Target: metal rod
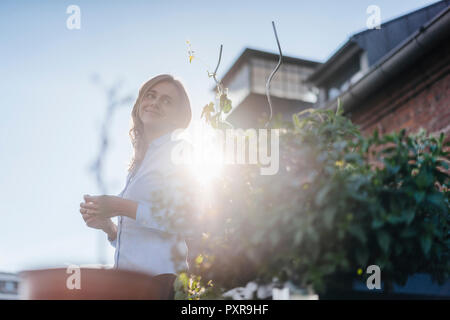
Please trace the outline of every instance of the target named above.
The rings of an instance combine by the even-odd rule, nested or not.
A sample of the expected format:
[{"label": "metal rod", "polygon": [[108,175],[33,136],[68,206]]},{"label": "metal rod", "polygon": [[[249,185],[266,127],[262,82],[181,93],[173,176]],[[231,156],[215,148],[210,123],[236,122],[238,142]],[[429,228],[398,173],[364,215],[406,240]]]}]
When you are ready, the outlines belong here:
[{"label": "metal rod", "polygon": [[272,24],[274,32],[278,47],[279,51],[279,59],[278,63],[275,68],[270,75],[266,83],[266,95],[268,100],[269,106],[269,118],[265,125],[265,127],[267,127],[272,119],[273,114],[272,101],[271,103],[270,92],[270,84],[275,73],[277,72],[283,61],[283,57],[281,48],[277,34],[277,33],[274,21],[272,21]]},{"label": "metal rod", "polygon": [[222,53],[223,46],[221,43],[220,48],[219,57],[217,65],[214,72],[214,75],[216,75],[219,65],[220,65]]},{"label": "metal rod", "polygon": [[[211,74],[208,72],[209,75],[212,76],[216,84],[217,91],[221,94],[223,93],[223,83],[222,85],[221,81],[217,80],[217,71],[220,65],[223,48],[223,44],[220,45],[219,57],[218,62],[216,66],[215,71]],[[222,122],[226,124],[230,127],[233,128],[233,125],[224,119],[225,120],[221,120]],[[220,110],[220,107],[217,109]]]},{"label": "metal rod", "polygon": [[218,81],[216,77],[217,73],[217,71],[219,67],[221,60],[222,53],[223,47],[222,43],[220,46],[220,49],[218,62],[216,66],[215,70],[212,75],[214,80],[215,80],[216,84],[216,85],[219,89],[220,93],[223,91],[221,82]]}]

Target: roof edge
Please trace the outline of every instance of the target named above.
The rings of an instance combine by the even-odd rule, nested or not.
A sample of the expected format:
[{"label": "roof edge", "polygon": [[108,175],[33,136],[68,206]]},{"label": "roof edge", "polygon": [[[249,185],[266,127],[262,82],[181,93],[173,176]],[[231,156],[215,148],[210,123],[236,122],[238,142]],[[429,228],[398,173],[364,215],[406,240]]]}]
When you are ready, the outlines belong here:
[{"label": "roof edge", "polygon": [[391,51],[376,64],[372,66],[364,76],[333,100],[330,100],[319,106],[320,109],[336,109],[336,102],[338,98],[342,101],[343,107],[345,112],[352,110],[355,106],[370,94],[376,90],[392,77],[396,75],[417,59],[427,50],[449,36],[450,32],[450,7],[447,7],[438,14],[431,20],[425,24]]}]

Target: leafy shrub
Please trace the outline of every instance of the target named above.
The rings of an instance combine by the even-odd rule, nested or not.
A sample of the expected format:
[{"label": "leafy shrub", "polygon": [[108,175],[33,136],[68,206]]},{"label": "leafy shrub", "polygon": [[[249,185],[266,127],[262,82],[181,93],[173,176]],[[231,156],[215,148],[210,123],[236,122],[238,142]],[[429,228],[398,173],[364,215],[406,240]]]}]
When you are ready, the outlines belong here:
[{"label": "leafy shrub", "polygon": [[[200,235],[194,245],[198,253],[189,274],[182,273],[176,285],[180,298],[220,297],[223,292],[251,281],[267,283],[276,278],[281,281],[288,280],[300,286],[312,285],[317,292],[321,293],[331,289],[350,290],[352,280],[361,279],[356,270],[375,264],[381,268],[381,275],[388,287],[394,282],[403,285],[410,275],[420,272],[430,273],[435,281],[441,282],[449,277],[450,260],[448,168],[449,154],[446,150],[443,135],[437,138],[422,132],[416,135],[406,135],[405,130],[380,137],[376,131],[369,137],[364,137],[338,107],[337,113],[327,110],[309,110],[293,116],[293,124],[278,123],[279,127],[287,128],[280,137],[280,172],[273,176],[261,176],[256,166],[245,165],[227,167],[224,174],[211,185],[212,203],[205,214],[209,219],[207,223],[178,224],[169,219],[169,224],[183,229],[192,228],[191,234]],[[179,216],[192,214],[179,208]]]}]

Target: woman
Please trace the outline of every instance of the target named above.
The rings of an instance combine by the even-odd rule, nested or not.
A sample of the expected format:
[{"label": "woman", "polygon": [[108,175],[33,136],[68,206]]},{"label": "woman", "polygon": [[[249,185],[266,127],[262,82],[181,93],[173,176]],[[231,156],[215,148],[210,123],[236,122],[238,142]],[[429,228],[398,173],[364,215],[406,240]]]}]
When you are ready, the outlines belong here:
[{"label": "woman", "polygon": [[[130,135],[134,151],[125,188],[118,196],[103,195],[99,196],[84,195],[85,202],[80,204],[80,211],[86,223],[89,227],[103,230],[107,234],[108,239],[115,248],[115,268],[139,271],[155,275],[167,280],[167,284],[171,289],[175,276],[175,267],[171,258],[171,249],[175,246],[184,249],[187,258],[187,247],[184,240],[180,243],[175,235],[158,223],[154,216],[162,214],[152,207],[152,192],[161,190],[164,181],[179,179],[176,168],[171,158],[171,152],[175,143],[171,138],[171,134],[175,129],[187,127],[191,119],[191,111],[189,98],[181,82],[170,75],[163,74],[153,78],[142,86],[132,111],[132,127],[130,131]],[[118,215],[118,225],[114,224],[111,218]]]}]

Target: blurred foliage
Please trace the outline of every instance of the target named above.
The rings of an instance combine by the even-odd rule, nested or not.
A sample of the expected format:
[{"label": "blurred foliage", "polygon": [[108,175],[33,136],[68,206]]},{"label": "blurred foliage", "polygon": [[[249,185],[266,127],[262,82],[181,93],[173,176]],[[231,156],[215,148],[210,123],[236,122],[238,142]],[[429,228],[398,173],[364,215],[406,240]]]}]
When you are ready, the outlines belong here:
[{"label": "blurred foliage", "polygon": [[[330,110],[307,110],[293,116],[293,125],[279,123],[274,126],[289,128],[280,137],[280,172],[272,176],[261,176],[257,166],[243,165],[227,166],[223,175],[210,186],[214,198],[203,214],[207,221],[189,220],[185,215],[191,214],[180,205],[168,224],[184,233],[191,228],[190,234],[199,236],[191,240],[198,254],[190,269],[190,275],[183,273],[177,284],[178,298],[220,297],[223,292],[250,282],[269,283],[275,278],[281,281],[289,280],[300,286],[312,285],[317,292],[322,293],[331,288],[350,289],[352,280],[361,280],[361,271],[373,264],[380,266],[382,281],[403,285],[409,276],[416,273],[427,273],[440,283],[449,277],[450,261],[448,167],[449,155],[446,151],[443,134],[439,138],[428,136],[424,130],[415,135],[406,135],[405,130],[380,137],[376,131],[369,137],[363,137],[356,126],[343,116],[340,107],[336,113]],[[183,215],[183,224],[175,222]]]},{"label": "blurred foliage", "polygon": [[[338,102],[337,111],[309,109],[293,115],[291,123],[283,122],[280,117],[272,120],[272,128],[285,128],[280,130],[280,171],[272,176],[261,176],[258,165],[227,165],[220,176],[209,185],[207,205],[200,214],[189,209],[189,199],[182,206],[178,202],[176,213],[162,220],[178,233],[191,235],[190,243],[197,253],[190,265],[189,274],[181,273],[176,283],[177,297],[192,299],[220,297],[225,292],[253,281],[263,284],[288,280],[301,287],[311,286],[320,294],[332,289],[351,290],[353,280],[361,280],[368,265],[374,264],[380,266],[382,279],[388,289],[393,282],[403,286],[410,275],[417,273],[429,273],[438,284],[448,279],[450,271],[449,194],[449,144],[442,133],[439,137],[430,136],[423,130],[413,135],[407,135],[405,130],[380,136],[377,131],[367,137],[362,136],[357,126],[344,116],[342,105]],[[212,103],[206,106],[202,115],[215,128],[226,128],[220,124],[221,112],[230,112],[224,103],[217,109]],[[192,200],[197,188],[191,186],[182,191]]]}]

